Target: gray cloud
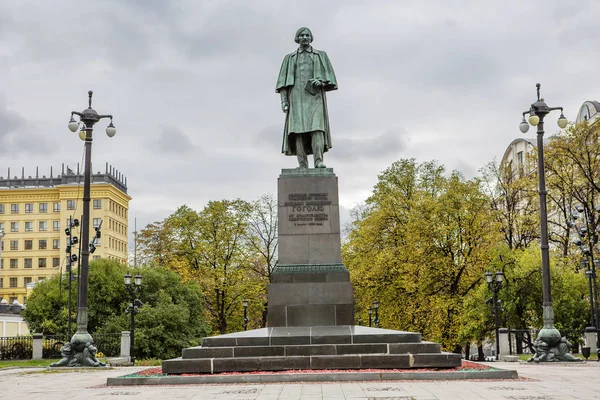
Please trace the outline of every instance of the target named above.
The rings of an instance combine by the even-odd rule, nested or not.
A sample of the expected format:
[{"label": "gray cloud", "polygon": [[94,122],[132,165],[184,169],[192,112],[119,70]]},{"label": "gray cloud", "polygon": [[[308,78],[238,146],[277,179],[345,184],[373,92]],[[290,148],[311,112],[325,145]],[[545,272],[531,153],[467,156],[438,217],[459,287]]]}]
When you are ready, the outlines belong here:
[{"label": "gray cloud", "polygon": [[[113,113],[118,132],[113,140],[95,134],[93,160],[96,165],[108,162],[127,175],[132,202],[130,216],[140,212],[142,221],[160,220],[184,202],[200,209],[208,200],[240,197],[250,199],[275,191],[280,168],[296,167],[296,159],[280,155],[283,118],[274,86],[282,58],[297,47],[292,38],[298,26],[309,26],[315,34],[314,47],[328,52],[339,80],[339,90],[328,95],[333,144],[325,159],[339,177],[341,204],[349,210],[368,196],[380,172],[400,157],[414,157],[419,161],[437,159],[449,169],[458,168],[469,176],[494,157],[500,157],[510,142],[519,135],[520,113],[535,100],[535,82],[541,82],[543,95],[551,104],[564,106],[566,116],[572,120],[584,100],[598,100],[600,85],[595,79],[599,57],[591,45],[600,10],[590,0],[572,4],[557,0],[534,0],[516,7],[510,2],[489,4],[474,0],[453,4],[440,0],[417,2],[382,0],[278,2],[274,0],[244,1],[80,0],[54,0],[50,2],[3,2],[0,18],[0,145],[3,151],[0,169],[80,163],[83,144],[65,129],[70,111],[85,108],[87,90],[94,89],[94,106],[99,113]],[[532,45],[530,39],[543,31],[545,40]]]},{"label": "gray cloud", "polygon": [[360,137],[355,139],[339,138],[335,140],[333,151],[335,150],[337,154],[337,159],[344,160],[352,160],[368,158],[375,159],[386,157],[391,155],[399,159],[401,154],[405,149],[407,132],[401,128],[391,128],[379,136],[373,137],[371,133],[365,133]]},{"label": "gray cloud", "polygon": [[192,153],[199,154],[199,149],[192,143],[190,139],[180,128],[173,126],[163,126],[157,139],[149,143],[148,148],[161,153],[172,154],[178,156],[186,155]]}]

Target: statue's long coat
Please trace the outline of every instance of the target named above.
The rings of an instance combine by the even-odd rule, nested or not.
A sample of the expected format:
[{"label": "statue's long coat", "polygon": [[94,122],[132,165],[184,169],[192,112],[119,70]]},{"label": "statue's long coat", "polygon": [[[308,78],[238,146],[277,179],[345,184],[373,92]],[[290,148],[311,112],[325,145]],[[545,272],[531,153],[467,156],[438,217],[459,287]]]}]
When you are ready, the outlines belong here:
[{"label": "statue's long coat", "polygon": [[[311,47],[305,51],[312,64],[312,76],[307,76],[298,71],[298,59],[302,53],[296,51],[285,56],[281,67],[276,87],[278,93],[284,88],[288,89],[289,109],[286,116],[283,138],[282,152],[288,155],[296,155],[295,140],[289,140],[290,134],[308,132],[321,129],[324,133],[325,146],[324,152],[332,147],[325,92],[338,89],[336,78],[330,61],[326,53]],[[323,82],[323,87],[314,89],[316,93],[312,94],[305,90],[306,79],[314,78]],[[306,148],[307,154],[312,154],[311,148]],[[296,82],[297,78],[303,82]]]}]

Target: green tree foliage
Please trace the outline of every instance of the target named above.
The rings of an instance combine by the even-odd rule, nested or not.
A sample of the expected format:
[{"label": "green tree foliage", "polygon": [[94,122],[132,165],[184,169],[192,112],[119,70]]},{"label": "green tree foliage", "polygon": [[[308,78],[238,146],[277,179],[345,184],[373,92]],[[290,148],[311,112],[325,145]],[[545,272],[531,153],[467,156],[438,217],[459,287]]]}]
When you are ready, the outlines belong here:
[{"label": "green tree foliage", "polygon": [[[144,304],[136,315],[136,357],[148,357],[169,358],[176,357],[184,347],[197,344],[208,331],[202,313],[203,304],[200,287],[193,282],[184,283],[176,273],[163,268],[153,268],[143,267],[132,272],[143,275],[142,290],[138,297]],[[124,330],[129,330],[129,315],[124,314],[130,298],[124,287],[123,276],[129,269],[118,262],[106,260],[98,260],[90,263],[89,284],[89,312],[88,329],[91,334],[100,333],[119,333]],[[31,331],[47,334],[63,334],[67,332],[67,276],[57,276],[36,285],[28,299],[28,305],[23,315]],[[73,332],[75,328],[75,317],[77,285],[74,281],[73,314]]]},{"label": "green tree foliage", "polygon": [[493,160],[481,170],[482,176],[482,189],[489,196],[492,208],[496,211],[495,215],[500,227],[504,241],[510,249],[520,249],[528,247],[531,243],[539,237],[539,205],[535,169],[530,167],[535,163],[529,162],[520,169],[514,169],[512,165],[500,166]]},{"label": "green tree foliage", "polygon": [[354,229],[343,249],[344,262],[348,266],[356,292],[357,312],[364,312],[374,298],[381,303],[382,324],[391,328],[418,330],[428,339],[442,342],[446,348],[453,349],[459,344],[460,317],[464,310],[465,299],[481,280],[486,267],[490,261],[491,248],[499,241],[498,230],[488,197],[483,194],[478,180],[465,180],[457,171],[446,177],[444,168],[433,162],[418,164],[413,160],[400,160],[382,173],[372,195],[367,201],[360,220],[354,222]]},{"label": "green tree foliage", "polygon": [[[269,275],[267,264],[273,261],[274,243],[269,241],[269,248],[264,252],[260,252],[260,239],[252,228],[251,220],[262,212],[255,205],[241,200],[210,201],[204,209],[198,212],[186,206],[182,206],[174,213],[161,222],[152,224],[142,230],[139,238],[141,247],[144,253],[153,263],[162,265],[176,272],[187,281],[192,280],[198,283],[202,290],[204,303],[204,316],[215,331],[221,333],[241,330],[243,321],[242,299],[249,299],[250,326],[261,326],[266,299],[266,287]],[[168,249],[166,255],[163,249]]]}]

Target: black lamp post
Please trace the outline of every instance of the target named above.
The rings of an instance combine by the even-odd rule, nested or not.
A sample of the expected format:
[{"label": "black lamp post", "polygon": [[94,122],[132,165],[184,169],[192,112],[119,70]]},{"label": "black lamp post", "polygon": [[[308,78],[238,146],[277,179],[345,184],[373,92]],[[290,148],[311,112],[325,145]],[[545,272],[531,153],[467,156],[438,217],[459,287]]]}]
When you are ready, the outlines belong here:
[{"label": "black lamp post", "polygon": [[130,295],[131,302],[128,306],[125,312],[130,314],[130,357],[132,365],[134,365],[134,346],[135,324],[134,315],[138,312],[138,308],[142,306],[142,302],[137,298],[138,293],[141,291],[142,277],[139,273],[135,275],[133,284],[132,281],[132,276],[128,273],[124,277],[124,281],[126,289]]},{"label": "black lamp post", "polygon": [[243,299],[242,302],[244,315],[243,330],[246,331],[247,329],[248,324],[249,320],[247,315],[248,301],[245,299]]},{"label": "black lamp post", "polygon": [[377,299],[373,302],[373,306],[374,312],[375,313],[374,320],[375,328],[379,328],[380,327],[379,320],[379,315],[378,311],[379,307],[379,303]]},{"label": "black lamp post", "polygon": [[[539,182],[538,188],[540,203],[541,252],[542,262],[543,306],[543,319],[544,323],[543,327],[538,334],[537,341],[545,343],[548,346],[540,347],[540,355],[536,351],[535,361],[544,360],[550,352],[550,348],[558,347],[561,337],[560,333],[554,326],[554,316],[552,304],[550,279],[549,256],[546,190],[544,163],[543,143],[544,127],[544,119],[547,114],[555,110],[560,110],[561,114],[558,120],[558,124],[560,128],[565,128],[568,123],[562,112],[563,107],[549,107],[540,96],[540,83],[536,84],[537,90],[537,101],[533,103],[528,111],[523,112],[523,119],[520,125],[521,132],[525,133],[529,129],[529,124],[537,127],[538,176]],[[530,115],[528,119],[529,123],[524,119],[526,114]]]},{"label": "black lamp post", "polygon": [[594,252],[599,239],[597,232],[594,228],[594,222],[598,220],[598,216],[594,215],[594,211],[600,211],[600,205],[591,210],[583,205],[577,205],[574,210],[571,210],[571,219],[567,221],[569,228],[573,228],[576,234],[573,243],[580,248],[584,256],[581,261],[581,267],[585,272],[588,282],[590,302],[590,326],[586,328],[586,332],[595,331],[597,336],[597,352],[600,356],[600,319],[598,307],[598,291],[596,279],[596,266],[600,266],[600,259],[595,259]]},{"label": "black lamp post", "polygon": [[373,310],[372,308],[368,308],[367,313],[368,311],[369,323],[369,327],[372,327],[372,316]]},{"label": "black lamp post", "polygon": [[503,271],[496,271],[494,280],[494,275],[489,271],[485,273],[485,277],[488,287],[493,293],[493,297],[485,301],[492,306],[492,310],[494,317],[494,321],[496,344],[496,360],[499,360],[499,317],[499,303],[498,294],[501,289],[504,276]]},{"label": "black lamp post", "polygon": [[[83,351],[87,343],[93,343],[93,337],[87,332],[88,324],[88,283],[89,261],[89,249],[90,205],[91,196],[90,192],[91,180],[91,156],[93,127],[99,120],[110,117],[111,121],[106,130],[106,134],[110,137],[114,137],[116,130],[112,122],[113,115],[99,115],[95,110],[91,108],[93,91],[88,91],[88,108],[80,112],[72,111],[70,120],[68,126],[71,131],[75,132],[79,129],[85,130],[85,159],[84,163],[85,167],[84,175],[83,206],[83,216],[81,226],[81,264],[79,274],[78,302],[77,315],[76,332],[71,339],[71,348],[74,353],[79,353]],[[74,115],[79,116],[80,122],[75,121]]]}]

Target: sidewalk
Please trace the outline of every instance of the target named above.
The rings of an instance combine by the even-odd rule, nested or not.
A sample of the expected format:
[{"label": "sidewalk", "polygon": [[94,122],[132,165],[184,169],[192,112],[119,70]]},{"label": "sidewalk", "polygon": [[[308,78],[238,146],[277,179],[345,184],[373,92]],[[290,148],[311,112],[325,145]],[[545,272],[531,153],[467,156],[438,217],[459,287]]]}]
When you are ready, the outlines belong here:
[{"label": "sidewalk", "polygon": [[132,367],[104,370],[93,370],[73,372],[58,372],[41,369],[0,370],[0,400],[32,399],[48,400],[63,399],[113,399],[117,396],[122,399],[192,399],[196,400],[215,399],[231,400],[254,399],[272,400],[315,399],[396,399],[400,400],[459,399],[500,399],[525,400],[600,399],[600,363],[594,362],[575,364],[529,364],[496,362],[485,364],[504,369],[516,369],[521,379],[498,381],[401,381],[300,384],[169,386],[106,387],[106,379],[131,373],[146,368]]}]

